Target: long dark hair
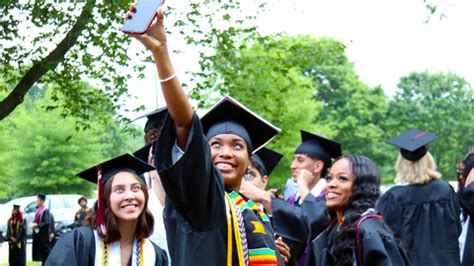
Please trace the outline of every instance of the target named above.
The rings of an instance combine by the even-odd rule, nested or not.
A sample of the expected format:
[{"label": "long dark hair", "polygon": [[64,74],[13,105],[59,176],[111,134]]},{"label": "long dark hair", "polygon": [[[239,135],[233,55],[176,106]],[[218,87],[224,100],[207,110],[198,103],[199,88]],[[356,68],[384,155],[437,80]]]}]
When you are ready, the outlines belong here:
[{"label": "long dark hair", "polygon": [[[350,162],[352,173],[355,179],[352,185],[352,195],[349,199],[344,214],[346,218],[346,223],[342,225],[342,229],[336,235],[334,243],[330,248],[333,258],[332,265],[345,265],[352,266],[354,259],[353,253],[355,246],[356,232],[355,223],[360,216],[369,208],[374,208],[377,200],[380,194],[380,174],[374,163],[367,157],[360,155],[348,155],[338,158],[337,160],[345,159]],[[329,214],[332,220],[337,219],[335,211],[329,210]]]},{"label": "long dark hair", "polygon": [[[95,202],[93,211],[86,219],[86,224],[96,230],[101,238],[108,244],[120,240],[121,236],[118,226],[117,220],[110,206],[110,195],[112,191],[112,185],[115,174],[104,184],[104,194],[102,198],[102,202],[104,207],[104,222],[106,230],[106,234],[103,233],[99,225],[96,224],[97,208],[97,201]],[[149,237],[153,233],[154,220],[153,216],[148,209],[148,199],[149,197],[146,184],[138,176],[134,175],[139,182],[142,190],[145,196],[145,202],[144,209],[140,215],[139,215],[135,234],[137,238],[141,239]]]}]

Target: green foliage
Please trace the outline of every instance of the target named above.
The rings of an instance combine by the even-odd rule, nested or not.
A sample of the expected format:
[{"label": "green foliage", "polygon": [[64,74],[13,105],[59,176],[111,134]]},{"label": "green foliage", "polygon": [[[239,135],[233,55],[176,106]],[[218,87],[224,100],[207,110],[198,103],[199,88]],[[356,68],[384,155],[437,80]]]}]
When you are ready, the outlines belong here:
[{"label": "green foliage", "polygon": [[[132,75],[142,77],[143,61],[151,61],[150,53],[141,46],[135,47],[130,46],[132,39],[117,29],[123,22],[122,16],[128,8],[129,0],[103,1],[88,0],[86,1],[5,1],[0,7],[0,69],[5,78],[0,89],[9,93],[0,98],[0,120],[10,114],[9,107],[14,107],[23,102],[24,92],[30,90],[34,82],[39,87],[56,84],[50,95],[52,102],[47,110],[60,109],[63,116],[73,116],[79,128],[89,128],[91,121],[107,121],[109,114],[122,107],[122,97],[129,97],[127,83]],[[256,4],[243,4],[239,1],[206,0],[204,1],[190,0],[186,4],[170,2],[166,4],[167,20],[173,31],[182,35],[187,43],[205,49],[217,41],[215,32],[218,23],[224,22],[237,33],[254,31],[254,27],[248,24],[255,18],[255,13],[265,5],[261,2]],[[81,82],[85,79],[94,84],[96,90],[85,90]],[[129,123],[125,118],[117,116],[122,122]],[[243,6],[248,6],[243,13]],[[26,79],[26,84],[21,83]]]},{"label": "green foliage", "polygon": [[144,141],[125,135],[125,130],[120,130],[119,124],[110,117],[107,123],[102,123],[93,122],[91,129],[76,131],[76,122],[73,118],[64,116],[58,108],[47,112],[43,109],[50,107],[49,93],[37,92],[38,88],[31,91],[31,93],[44,96],[33,101],[28,101],[23,105],[12,115],[0,123],[0,159],[2,163],[0,167],[0,181],[5,181],[0,184],[0,199],[12,198],[25,195],[32,195],[39,192],[55,194],[68,193],[90,195],[96,186],[74,175],[86,168],[99,162],[113,157],[125,152],[130,152],[140,147]]},{"label": "green foliage", "polygon": [[[393,136],[409,128],[417,128],[428,131],[440,137],[440,139],[430,145],[430,151],[437,162],[438,168],[443,174],[444,178],[454,180],[456,179],[455,171],[457,162],[467,153],[468,147],[473,145],[474,135],[474,91],[471,85],[467,83],[465,79],[452,73],[436,73],[432,74],[425,72],[413,72],[406,76],[401,77],[396,94],[391,102],[386,121],[388,133]],[[391,158],[396,158],[396,154]]]},{"label": "green foliage", "polygon": [[[313,100],[313,93],[317,88],[312,78],[307,72],[310,72],[307,66],[313,64],[320,64],[324,61],[336,61],[344,51],[343,45],[335,41],[318,41],[306,36],[288,37],[274,36],[264,37],[256,35],[249,36],[245,35],[241,39],[222,37],[221,40],[228,40],[226,44],[218,44],[215,54],[202,58],[201,65],[203,70],[201,74],[208,78],[198,85],[198,90],[193,91],[195,97],[205,103],[212,103],[222,95],[229,94],[237,99],[268,120],[282,129],[280,134],[268,146],[286,155],[272,175],[270,186],[280,185],[290,176],[289,167],[293,157],[293,153],[300,141],[299,129],[303,129],[324,134],[330,134],[334,132],[324,124],[315,123],[315,119],[323,108],[323,104]],[[228,36],[230,32],[222,32],[222,36]]]},{"label": "green foliage", "polygon": [[[336,47],[336,53],[332,50],[331,57],[324,60],[314,62],[310,61],[304,66],[305,74],[311,77],[316,85],[315,100],[323,105],[322,111],[315,117],[314,123],[319,126],[325,126],[331,129],[329,136],[342,144],[343,154],[361,154],[369,157],[380,167],[387,158],[383,142],[385,137],[383,128],[388,104],[388,99],[380,87],[372,88],[362,82],[355,72],[353,64],[349,61],[337,41],[323,38],[319,42],[321,47]],[[390,180],[390,176],[383,166],[381,170],[386,181]]]}]

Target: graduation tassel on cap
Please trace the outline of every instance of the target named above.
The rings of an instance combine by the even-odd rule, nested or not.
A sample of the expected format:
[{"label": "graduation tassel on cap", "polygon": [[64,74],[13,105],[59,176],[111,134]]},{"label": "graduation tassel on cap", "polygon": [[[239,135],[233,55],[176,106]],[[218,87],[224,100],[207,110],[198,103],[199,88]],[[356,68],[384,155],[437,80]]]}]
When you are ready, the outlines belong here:
[{"label": "graduation tassel on cap", "polygon": [[[156,143],[154,142],[153,141],[152,145],[151,145],[149,150],[147,163],[151,165],[153,165],[153,145]],[[148,189],[152,189],[153,185],[152,187],[153,182],[152,184],[152,178],[149,172],[148,177],[149,180],[148,185],[149,186]]]},{"label": "graduation tassel on cap", "polygon": [[103,203],[102,199],[104,191],[103,192],[102,172],[100,166],[101,165],[96,165],[97,169],[97,174],[98,178],[97,182],[98,188],[98,201],[97,199],[98,206],[96,220],[96,224],[100,225],[102,232],[105,236],[106,230],[104,224],[104,210]]}]

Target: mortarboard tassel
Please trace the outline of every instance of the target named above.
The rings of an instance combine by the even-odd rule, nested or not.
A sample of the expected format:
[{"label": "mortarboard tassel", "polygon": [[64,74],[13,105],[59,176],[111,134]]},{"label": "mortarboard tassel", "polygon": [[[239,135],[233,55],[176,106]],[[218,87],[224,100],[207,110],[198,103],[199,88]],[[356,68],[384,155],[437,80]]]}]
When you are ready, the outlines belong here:
[{"label": "mortarboard tassel", "polygon": [[96,165],[98,174],[98,182],[97,180],[98,188],[98,198],[97,203],[98,201],[98,206],[96,220],[96,224],[100,225],[103,234],[106,234],[106,232],[104,224],[104,211],[102,199],[104,191],[103,192],[102,172],[100,166],[101,165]]},{"label": "mortarboard tassel", "polygon": [[[153,146],[154,142],[150,147],[148,157],[148,159],[147,163],[151,165],[153,165]],[[149,185],[148,189],[152,189],[153,185],[152,187],[152,178],[150,174],[148,174],[149,181],[148,183],[148,187]]]}]

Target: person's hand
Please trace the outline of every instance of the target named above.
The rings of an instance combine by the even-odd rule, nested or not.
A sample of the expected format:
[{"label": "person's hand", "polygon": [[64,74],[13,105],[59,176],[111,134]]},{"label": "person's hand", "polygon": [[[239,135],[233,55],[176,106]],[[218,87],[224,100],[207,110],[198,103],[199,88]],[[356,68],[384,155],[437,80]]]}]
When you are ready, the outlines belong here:
[{"label": "person's hand", "polygon": [[256,202],[261,203],[269,196],[269,192],[266,191],[257,187],[250,182],[243,180],[241,184],[240,190],[240,194],[241,193],[252,200]]},{"label": "person's hand", "polygon": [[309,171],[305,169],[301,169],[298,171],[298,175],[297,182],[299,185],[303,185],[307,187],[308,187],[313,178],[313,174]]},{"label": "person's hand", "polygon": [[33,229],[37,227],[37,223],[31,223],[30,227]]},{"label": "person's hand", "polygon": [[289,246],[284,243],[281,236],[275,240],[275,243],[280,253],[280,257],[281,256],[284,263],[285,264],[287,264],[289,261],[291,257],[290,250]]},{"label": "person's hand", "polygon": [[[152,22],[150,26],[145,33],[141,34],[133,33],[125,33],[135,38],[145,45],[144,46],[148,48],[152,53],[158,50],[160,47],[165,46],[167,42],[166,33],[164,29],[164,15],[161,7],[157,12],[156,20]],[[124,17],[127,19],[132,16],[134,11],[136,7],[136,3],[132,3],[129,10]]]},{"label": "person's hand", "polygon": [[473,181],[474,183],[474,168],[472,168],[469,173],[466,179],[465,183],[465,187],[469,186]]}]

